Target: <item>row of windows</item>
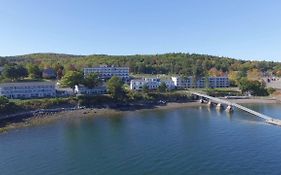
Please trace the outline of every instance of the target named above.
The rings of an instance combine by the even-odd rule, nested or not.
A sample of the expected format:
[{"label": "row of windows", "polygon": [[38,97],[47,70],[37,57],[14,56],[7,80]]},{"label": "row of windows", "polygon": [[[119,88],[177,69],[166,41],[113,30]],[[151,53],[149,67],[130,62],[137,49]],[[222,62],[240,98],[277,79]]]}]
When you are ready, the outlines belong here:
[{"label": "row of windows", "polygon": [[95,70],[93,69],[85,69],[84,72],[129,72],[129,70],[127,69],[121,69],[115,70],[107,69],[109,70],[105,69],[100,70],[102,69]]},{"label": "row of windows", "polygon": [[15,89],[27,89],[42,88],[47,89],[52,88],[56,88],[53,86],[13,86],[9,87],[3,87],[4,90]]},{"label": "row of windows", "polygon": [[45,93],[43,92],[48,93],[50,92],[53,93],[55,92],[53,90],[49,90],[37,91],[28,90],[22,91],[17,91],[19,90],[15,91],[1,91],[1,94],[12,94],[21,93],[22,95],[22,93],[26,94],[31,93],[41,93],[39,92]]}]

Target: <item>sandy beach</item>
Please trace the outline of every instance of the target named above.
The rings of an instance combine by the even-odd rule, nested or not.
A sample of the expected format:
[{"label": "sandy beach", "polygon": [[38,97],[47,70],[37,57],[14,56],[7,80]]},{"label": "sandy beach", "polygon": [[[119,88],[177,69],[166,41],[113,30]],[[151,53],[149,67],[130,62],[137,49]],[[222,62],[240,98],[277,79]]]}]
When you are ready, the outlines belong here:
[{"label": "sandy beach", "polygon": [[[187,102],[185,103],[168,103],[165,105],[154,106],[151,108],[147,108],[135,109],[133,108],[125,110],[104,108],[99,109],[95,108],[91,109],[84,109],[72,111],[68,111],[56,113],[51,115],[44,115],[36,116],[25,119],[18,121],[14,121],[8,122],[0,128],[0,132],[6,132],[12,129],[16,129],[20,128],[29,127],[46,124],[58,121],[59,120],[72,120],[72,119],[102,116],[112,116],[125,113],[145,111],[160,110],[165,110],[190,107],[203,106],[207,104],[202,104],[198,102]],[[250,99],[226,99],[234,103],[245,104],[258,104],[262,103],[267,104],[276,104],[280,103],[280,101],[273,98],[252,98]]]}]

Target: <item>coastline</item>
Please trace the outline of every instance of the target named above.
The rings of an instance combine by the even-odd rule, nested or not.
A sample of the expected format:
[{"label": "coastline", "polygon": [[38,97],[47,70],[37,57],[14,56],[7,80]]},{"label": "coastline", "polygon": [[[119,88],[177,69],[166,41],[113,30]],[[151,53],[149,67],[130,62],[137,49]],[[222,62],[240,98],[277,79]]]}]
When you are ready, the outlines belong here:
[{"label": "coastline", "polygon": [[[205,106],[207,104],[202,104],[198,102],[185,102],[179,103],[175,102],[171,102],[164,105],[158,105],[150,107],[151,106],[146,106],[139,108],[140,107],[117,108],[111,109],[113,108],[89,108],[71,111],[65,111],[56,113],[49,115],[44,115],[46,114],[40,115],[18,120],[13,120],[0,127],[0,133],[6,132],[10,130],[36,126],[47,124],[61,120],[68,120],[80,118],[88,118],[100,116],[112,116],[120,114],[128,113],[133,112],[150,111],[157,110],[165,110],[182,108],[191,107],[201,106]],[[280,101],[274,98],[251,98],[249,99],[226,99],[229,101],[234,103],[245,104],[258,104],[262,103],[267,104],[280,104]]]}]

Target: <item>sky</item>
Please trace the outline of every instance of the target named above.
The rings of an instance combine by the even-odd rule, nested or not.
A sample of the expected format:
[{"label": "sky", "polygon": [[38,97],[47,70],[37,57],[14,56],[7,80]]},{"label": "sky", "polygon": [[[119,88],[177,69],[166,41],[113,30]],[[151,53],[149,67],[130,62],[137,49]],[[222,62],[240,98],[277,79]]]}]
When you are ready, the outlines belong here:
[{"label": "sky", "polygon": [[92,54],[130,55],[135,54],[156,54],[178,52],[199,53],[220,56],[226,56],[240,59],[281,61],[281,0],[275,0],[0,0],[0,56],[5,56],[44,52],[64,53],[85,55]]}]

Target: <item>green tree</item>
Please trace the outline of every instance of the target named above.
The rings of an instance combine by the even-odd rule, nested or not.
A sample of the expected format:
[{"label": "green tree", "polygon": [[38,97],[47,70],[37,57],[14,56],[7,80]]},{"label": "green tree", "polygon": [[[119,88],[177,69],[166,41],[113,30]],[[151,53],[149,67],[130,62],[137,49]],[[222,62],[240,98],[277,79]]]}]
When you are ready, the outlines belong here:
[{"label": "green tree", "polygon": [[17,80],[21,78],[27,77],[28,76],[28,72],[26,68],[21,65],[6,65],[6,67],[5,65],[2,73],[4,77],[12,80]]},{"label": "green tree", "polygon": [[142,87],[142,92],[147,93],[149,92],[149,88],[147,84],[144,84],[143,89]]},{"label": "green tree", "polygon": [[28,73],[31,78],[37,78],[35,79],[42,78],[42,72],[39,67],[38,65],[30,64],[28,65],[27,66]]},{"label": "green tree", "polygon": [[6,109],[6,107],[9,103],[9,101],[6,97],[2,96],[0,96],[0,110],[3,110],[5,107]]},{"label": "green tree", "polygon": [[74,91],[75,85],[79,85],[79,84],[83,83],[83,78],[84,78],[82,73],[80,72],[74,71],[70,71],[68,72],[64,75],[60,81],[61,86],[64,87],[69,87],[73,89]]},{"label": "green tree", "polygon": [[249,80],[246,78],[241,78],[239,81],[239,89],[243,92],[241,93],[249,92],[253,95],[262,96],[267,96],[268,94],[268,93],[265,87],[265,83],[257,81],[258,80]]},{"label": "green tree", "polygon": [[15,80],[17,77],[16,73],[16,69],[15,66],[9,65],[5,65],[3,70],[2,73],[3,77],[7,78],[8,79]]},{"label": "green tree", "polygon": [[15,110],[15,105],[14,103],[9,101],[9,99],[3,96],[0,96],[0,111],[1,115],[3,113],[9,112]]},{"label": "green tree", "polygon": [[200,62],[198,60],[197,62],[192,68],[192,83],[194,88],[196,88],[197,84],[197,81],[202,78],[205,74],[205,71],[204,71],[202,66]]},{"label": "green tree", "polygon": [[28,70],[22,65],[16,65],[16,72],[18,79],[28,77]]},{"label": "green tree", "polygon": [[97,87],[101,85],[102,82],[99,78],[98,74],[96,73],[92,73],[90,74],[86,77],[85,77],[83,82],[82,85],[83,83],[86,87],[91,88]]},{"label": "green tree", "polygon": [[124,89],[123,88],[124,83],[123,82],[119,77],[113,76],[112,78],[108,80],[107,85],[108,90],[110,94],[111,94],[114,99],[120,100],[124,99],[125,93]]},{"label": "green tree", "polygon": [[162,82],[161,82],[158,88],[158,91],[161,92],[166,92],[167,90],[167,88],[166,83]]}]

